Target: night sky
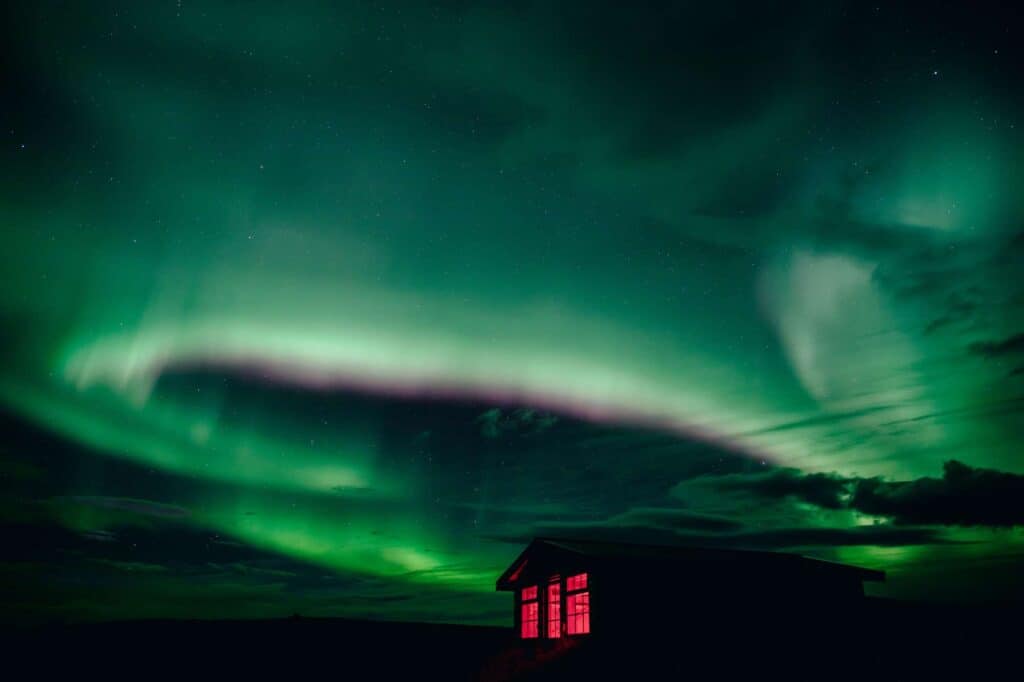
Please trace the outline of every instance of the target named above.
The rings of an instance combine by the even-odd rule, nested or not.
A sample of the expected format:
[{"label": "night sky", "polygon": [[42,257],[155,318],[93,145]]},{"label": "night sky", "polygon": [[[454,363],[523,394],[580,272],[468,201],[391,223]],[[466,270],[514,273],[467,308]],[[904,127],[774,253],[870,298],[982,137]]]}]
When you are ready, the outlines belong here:
[{"label": "night sky", "polygon": [[1024,598],[1024,102],[1020,23],[985,3],[650,3],[360,3],[154,2],[16,2],[3,9],[0,178],[0,591],[2,620],[319,615],[491,623],[510,622],[509,596],[493,592],[495,579],[534,534],[792,551],[889,571],[878,596],[975,602]]}]

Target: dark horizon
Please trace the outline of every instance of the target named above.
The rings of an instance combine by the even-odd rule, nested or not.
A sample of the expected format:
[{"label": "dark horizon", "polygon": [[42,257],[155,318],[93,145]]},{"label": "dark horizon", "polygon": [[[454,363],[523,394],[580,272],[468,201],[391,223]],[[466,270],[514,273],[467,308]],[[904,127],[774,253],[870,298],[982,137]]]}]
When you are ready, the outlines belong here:
[{"label": "dark horizon", "polygon": [[[659,624],[654,632],[643,630],[630,637],[594,635],[540,647],[524,646],[510,627],[293,617],[265,620],[164,620],[74,624],[0,630],[12,653],[11,662],[30,662],[39,673],[114,673],[143,669],[159,660],[162,673],[192,673],[200,661],[207,673],[260,674],[301,661],[305,671],[331,670],[343,655],[344,670],[351,675],[479,680],[588,680],[618,676],[708,675],[721,679],[747,679],[753,675],[782,675],[791,680],[816,680],[826,673],[836,680],[982,678],[997,677],[1013,665],[1014,633],[1022,610],[959,606],[914,607],[870,600],[861,609],[839,609],[812,618],[785,610],[763,614],[742,610],[720,615],[690,610],[688,618]],[[399,655],[381,656],[382,642]],[[118,652],[116,660],[108,654],[114,646]],[[757,636],[745,636],[755,626]],[[168,658],[169,650],[182,653]]]}]

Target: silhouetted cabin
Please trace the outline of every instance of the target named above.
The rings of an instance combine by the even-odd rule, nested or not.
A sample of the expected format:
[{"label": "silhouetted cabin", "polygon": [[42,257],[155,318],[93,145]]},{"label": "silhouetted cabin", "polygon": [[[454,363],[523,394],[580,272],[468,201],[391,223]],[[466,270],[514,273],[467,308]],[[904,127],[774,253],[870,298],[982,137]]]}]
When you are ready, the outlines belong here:
[{"label": "silhouetted cabin", "polygon": [[513,591],[515,630],[521,640],[551,641],[605,634],[643,636],[684,632],[698,622],[705,633],[716,625],[734,629],[799,621],[801,630],[825,618],[834,620],[845,609],[859,606],[864,600],[863,581],[884,581],[884,572],[783,553],[631,544],[564,539],[535,538],[496,582],[497,591]]}]

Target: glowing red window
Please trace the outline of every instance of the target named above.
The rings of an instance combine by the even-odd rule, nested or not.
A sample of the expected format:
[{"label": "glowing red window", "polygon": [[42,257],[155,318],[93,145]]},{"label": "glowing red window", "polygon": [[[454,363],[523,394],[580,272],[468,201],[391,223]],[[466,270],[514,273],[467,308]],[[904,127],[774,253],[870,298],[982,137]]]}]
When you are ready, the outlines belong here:
[{"label": "glowing red window", "polygon": [[589,597],[587,574],[583,573],[567,578],[566,615],[566,631],[570,635],[590,633],[589,611]]},{"label": "glowing red window", "polygon": [[582,573],[577,575],[569,576],[566,581],[566,590],[569,592],[586,589],[587,587],[587,573]]},{"label": "glowing red window", "polygon": [[539,637],[539,602],[537,601],[538,593],[537,585],[532,587],[524,588],[521,592],[521,638],[525,639]]},{"label": "glowing red window", "polygon": [[547,587],[547,638],[561,638],[561,602],[560,577],[554,577]]}]

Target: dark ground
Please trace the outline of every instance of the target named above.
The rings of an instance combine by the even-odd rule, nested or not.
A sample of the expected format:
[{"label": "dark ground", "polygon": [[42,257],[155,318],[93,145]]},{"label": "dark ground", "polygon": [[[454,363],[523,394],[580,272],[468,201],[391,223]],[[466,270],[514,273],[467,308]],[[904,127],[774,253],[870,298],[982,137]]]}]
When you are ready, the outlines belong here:
[{"label": "dark ground", "polygon": [[844,613],[810,622],[785,613],[678,614],[675,625],[639,622],[633,638],[562,640],[558,648],[521,648],[508,628],[300,618],[260,621],[152,621],[50,626],[4,630],[1,641],[7,670],[30,670],[33,676],[61,673],[89,679],[97,675],[112,679],[174,676],[312,676],[345,679],[522,679],[526,680],[605,679],[787,679],[857,680],[1024,679],[1024,608],[1009,606],[970,607],[938,606],[871,600],[862,613]]}]

